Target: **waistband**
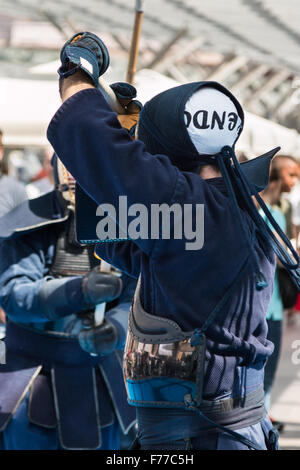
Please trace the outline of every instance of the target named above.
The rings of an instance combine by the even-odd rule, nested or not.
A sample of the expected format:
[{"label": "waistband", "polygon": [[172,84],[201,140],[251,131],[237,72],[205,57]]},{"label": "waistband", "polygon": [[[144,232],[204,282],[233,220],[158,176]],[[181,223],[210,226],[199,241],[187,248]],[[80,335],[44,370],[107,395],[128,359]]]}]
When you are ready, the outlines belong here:
[{"label": "waistband", "polygon": [[242,408],[243,412],[247,409],[249,410],[256,409],[264,404],[264,390],[262,384],[258,389],[251,392],[245,396],[239,397],[222,399],[218,400],[202,400],[200,408],[202,412],[212,419],[214,419],[214,416],[221,415],[225,416],[226,413],[233,412]]},{"label": "waistband", "polygon": [[[194,412],[189,410],[170,408],[149,408],[137,407],[137,413],[139,428],[139,440],[145,444],[158,444],[175,440],[200,436],[209,433],[218,433],[222,431],[202,418]],[[214,401],[210,401],[204,400],[200,408],[204,415],[217,424],[232,430],[238,430],[255,424],[264,419],[266,415],[266,411],[264,407],[264,391],[262,386],[245,397],[240,397]]]},{"label": "waistband", "polygon": [[15,323],[9,320],[6,328],[6,346],[8,351],[14,352],[20,355],[36,359],[37,364],[42,364],[45,370],[50,369],[55,364],[74,366],[94,366],[100,363],[100,357],[96,356],[94,357],[82,350],[78,342],[77,338],[72,338],[60,337],[58,334],[52,333],[39,332]]}]

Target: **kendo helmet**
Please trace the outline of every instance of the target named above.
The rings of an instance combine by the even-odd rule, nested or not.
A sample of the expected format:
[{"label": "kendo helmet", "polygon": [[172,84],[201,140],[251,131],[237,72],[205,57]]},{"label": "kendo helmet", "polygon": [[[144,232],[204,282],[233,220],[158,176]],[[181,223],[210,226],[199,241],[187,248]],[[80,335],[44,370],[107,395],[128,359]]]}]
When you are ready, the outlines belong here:
[{"label": "kendo helmet", "polygon": [[244,120],[244,112],[237,99],[224,87],[216,82],[194,82],[169,89],[159,94],[146,103],[140,115],[139,124],[139,139],[144,142],[148,151],[153,154],[166,154],[174,164],[182,171],[196,171],[201,164],[212,164],[215,160],[214,155],[222,150],[220,149],[227,145],[233,148],[243,128]]},{"label": "kendo helmet", "polygon": [[[190,83],[172,88],[159,94],[146,103],[140,114],[138,136],[145,144],[147,151],[152,154],[162,154],[168,156],[172,163],[182,171],[199,172],[200,166],[216,164],[219,169],[224,181],[233,211],[238,219],[251,255],[257,291],[269,285],[260,269],[259,262],[249,234],[244,225],[239,208],[240,202],[246,210],[256,225],[256,232],[260,234],[261,239],[266,248],[271,246],[281,262],[289,271],[296,285],[300,288],[300,279],[299,256],[275,220],[258,193],[268,185],[270,164],[271,160],[280,147],[274,149],[262,156],[240,165],[235,154],[235,145],[242,131],[244,124],[244,113],[240,104],[231,92],[217,82],[208,81]],[[253,194],[268,219],[268,225],[263,219],[258,212],[252,199]],[[278,234],[283,243],[279,241],[274,232]],[[284,245],[288,247],[292,255],[287,251]]]}]

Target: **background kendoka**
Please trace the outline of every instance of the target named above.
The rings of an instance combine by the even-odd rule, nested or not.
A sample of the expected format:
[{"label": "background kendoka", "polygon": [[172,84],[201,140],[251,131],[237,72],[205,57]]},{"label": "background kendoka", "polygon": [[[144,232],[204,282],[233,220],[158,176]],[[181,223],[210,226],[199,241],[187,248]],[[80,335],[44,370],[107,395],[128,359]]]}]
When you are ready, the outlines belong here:
[{"label": "background kendoka", "polygon": [[[94,256],[94,246],[80,246],[76,241],[74,225],[74,183],[68,174],[64,183],[59,180],[56,156],[54,160],[56,189],[40,197],[23,203],[0,219],[0,302],[7,315],[6,345],[7,349],[6,364],[0,366],[0,449],[9,450],[107,449],[120,449],[120,428],[126,434],[135,422],[135,414],[127,404],[121,365],[121,352],[126,336],[129,308],[136,284],[135,280],[123,274],[122,281],[114,274],[103,273],[99,271],[100,262]],[[107,300],[109,310],[102,325],[94,326],[95,306]]]}]

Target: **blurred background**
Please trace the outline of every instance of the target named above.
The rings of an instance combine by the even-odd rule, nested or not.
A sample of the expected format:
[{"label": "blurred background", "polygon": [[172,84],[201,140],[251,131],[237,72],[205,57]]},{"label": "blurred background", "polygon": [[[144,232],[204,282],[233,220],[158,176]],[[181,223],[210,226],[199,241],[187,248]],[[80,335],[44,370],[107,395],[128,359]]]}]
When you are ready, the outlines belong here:
[{"label": "blurred background", "polygon": [[[276,201],[270,201],[285,216],[287,230],[297,249],[300,229],[300,189],[299,185],[300,135],[300,7],[299,0],[213,0],[145,0],[144,13],[135,81],[139,100],[144,102],[159,92],[174,85],[192,81],[213,80],[221,82],[233,92],[246,110],[245,129],[236,148],[241,160],[251,159],[279,145],[284,158],[279,166],[280,193]],[[65,41],[76,32],[88,30],[99,35],[107,45],[111,59],[111,65],[105,76],[108,83],[125,80],[133,27],[136,2],[131,0],[0,0],[0,154],[2,174],[14,180],[15,189],[19,183],[26,192],[25,197],[19,185],[20,197],[32,198],[52,189],[53,181],[50,161],[52,152],[45,136],[48,123],[60,104],[56,71],[59,66],[59,51]],[[282,449],[300,449],[300,368],[293,356],[300,344],[299,299],[295,297],[291,305],[285,302],[281,305],[282,315],[269,314],[270,319],[282,323],[282,334],[280,340],[274,340],[280,360],[273,371],[271,414],[281,430],[280,439]],[[1,195],[6,189],[2,189],[0,180],[0,216],[7,209]]]},{"label": "blurred background", "polygon": [[[165,86],[155,71],[179,83],[201,80],[217,80],[228,86],[237,96],[247,111],[271,122],[262,121],[250,115],[246,122],[246,132],[240,145],[241,149],[249,154],[262,152],[276,140],[275,134],[280,135],[282,150],[285,154],[291,152],[300,157],[299,135],[300,127],[300,30],[300,9],[298,0],[290,0],[286,3],[279,0],[216,0],[212,2],[207,0],[145,0],[138,64],[139,73],[136,78],[136,84],[140,92],[140,99],[147,99],[163,86],[168,87],[170,82],[165,79]],[[108,81],[125,80],[134,16],[135,0],[11,0],[0,0],[0,121],[4,136],[4,144],[16,148],[24,146],[46,146],[45,127],[59,104],[57,84],[58,53],[65,40],[78,31],[89,30],[100,35],[109,48],[112,64],[106,75]],[[278,124],[284,127],[273,126],[269,122]],[[259,127],[254,136],[253,129]]]}]

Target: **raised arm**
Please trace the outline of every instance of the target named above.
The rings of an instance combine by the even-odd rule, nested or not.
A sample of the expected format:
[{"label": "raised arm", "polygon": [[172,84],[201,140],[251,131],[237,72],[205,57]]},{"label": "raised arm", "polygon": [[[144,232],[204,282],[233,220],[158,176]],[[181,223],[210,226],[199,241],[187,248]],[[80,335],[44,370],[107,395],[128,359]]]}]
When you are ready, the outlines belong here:
[{"label": "raised arm", "polygon": [[[48,128],[48,138],[59,157],[73,176],[87,193],[99,204],[105,203],[112,204],[118,211],[119,203],[119,196],[127,196],[128,207],[135,203],[142,203],[147,209],[149,214],[151,204],[169,203],[175,191],[179,175],[179,171],[172,165],[168,157],[161,155],[154,156],[147,153],[142,142],[138,141],[132,141],[125,130],[120,125],[115,114],[107,104],[101,92],[93,88],[88,89],[84,88],[80,91],[70,83],[70,88],[77,92],[68,98],[54,116]],[[143,251],[149,254],[153,248],[153,240],[139,240],[135,241]]]}]

